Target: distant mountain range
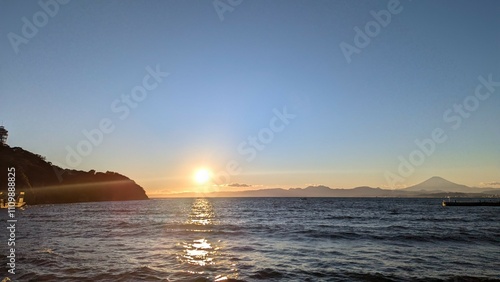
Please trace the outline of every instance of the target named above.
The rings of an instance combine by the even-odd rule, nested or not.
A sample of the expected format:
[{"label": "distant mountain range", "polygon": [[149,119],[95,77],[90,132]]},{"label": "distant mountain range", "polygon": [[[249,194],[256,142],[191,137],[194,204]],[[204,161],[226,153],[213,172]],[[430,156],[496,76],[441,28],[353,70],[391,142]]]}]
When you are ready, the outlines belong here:
[{"label": "distant mountain range", "polygon": [[435,176],[419,184],[403,189],[393,190],[369,187],[365,186],[348,189],[334,189],[324,186],[311,186],[304,188],[296,188],[284,189],[280,188],[238,191],[226,191],[206,193],[181,193],[169,195],[172,197],[271,197],[440,197],[500,197],[500,189],[488,188],[475,188],[462,185],[451,182],[440,177]]}]

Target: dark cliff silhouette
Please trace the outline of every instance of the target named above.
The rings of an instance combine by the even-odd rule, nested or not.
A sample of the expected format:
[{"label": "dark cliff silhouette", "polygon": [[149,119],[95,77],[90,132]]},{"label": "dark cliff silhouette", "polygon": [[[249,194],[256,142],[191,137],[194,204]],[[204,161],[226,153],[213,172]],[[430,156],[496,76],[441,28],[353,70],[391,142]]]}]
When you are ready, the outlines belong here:
[{"label": "dark cliff silhouette", "polygon": [[25,191],[25,200],[29,205],[38,204],[71,203],[82,202],[105,201],[146,200],[148,197],[143,188],[127,177],[117,173],[108,171],[104,173],[91,170],[87,172],[60,168],[45,160],[45,157],[30,152],[18,147],[10,147],[6,145],[0,147],[0,183],[2,183],[0,190],[5,193],[7,189],[7,167],[15,167],[16,192]]}]

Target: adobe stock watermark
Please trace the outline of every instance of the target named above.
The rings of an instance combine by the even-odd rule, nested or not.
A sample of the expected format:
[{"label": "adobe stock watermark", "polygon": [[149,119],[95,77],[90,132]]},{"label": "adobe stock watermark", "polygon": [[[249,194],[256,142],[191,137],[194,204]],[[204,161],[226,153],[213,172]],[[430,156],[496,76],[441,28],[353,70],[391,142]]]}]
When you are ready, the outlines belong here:
[{"label": "adobe stock watermark", "polygon": [[[269,121],[268,126],[261,128],[256,135],[252,135],[238,145],[236,149],[240,156],[244,156],[247,163],[249,163],[256,159],[258,152],[262,151],[275,139],[275,134],[284,131],[291,121],[295,119],[297,115],[289,112],[285,105],[282,110],[273,109],[273,115]],[[239,175],[243,170],[239,163],[235,160],[230,160],[226,163],[225,170],[219,171],[212,179],[213,183],[218,186],[230,183],[231,176]]]},{"label": "adobe stock watermark", "polygon": [[[146,73],[140,84],[134,87],[130,90],[130,94],[123,94],[118,98],[113,101],[110,105],[110,110],[118,120],[124,120],[129,117],[130,113],[135,109],[148,97],[149,93],[155,90],[164,79],[170,75],[169,73],[160,71],[160,65],[156,65],[154,70],[150,65],[145,68]],[[66,151],[66,166],[74,168],[80,165],[84,157],[89,156],[92,152],[94,148],[102,144],[106,134],[112,133],[116,128],[115,123],[112,118],[105,117],[100,120],[97,127],[89,130],[83,128],[82,133],[83,137],[74,147],[68,145],[65,147]],[[55,171],[60,181],[62,181],[61,175],[65,172],[64,171]]]},{"label": "adobe stock watermark", "polygon": [[[438,145],[445,143],[448,139],[448,136],[443,128],[437,126],[431,133],[430,137],[422,140],[416,139],[414,142],[417,148],[408,154],[408,157],[398,156],[399,164],[395,173],[389,171],[385,171],[384,176],[390,187],[394,188],[399,183],[403,183],[407,177],[409,177],[414,173],[416,168],[422,165],[436,150]],[[500,87],[500,81],[494,81],[492,74],[489,74],[487,79],[482,76],[478,77],[479,82],[476,87],[474,93],[464,98],[462,102],[454,105],[443,113],[443,120],[452,130],[457,130],[461,127],[463,120],[471,117],[472,113],[478,109],[481,103],[487,100],[495,92],[496,88]]]},{"label": "adobe stock watermark", "polygon": [[41,28],[45,27],[48,23],[50,18],[54,18],[58,13],[60,9],[61,5],[65,5],[71,1],[69,0],[40,0],[38,3],[41,9],[32,15],[31,20],[26,17],[22,17],[21,20],[23,24],[21,28],[21,32],[20,35],[13,32],[8,32],[7,36],[12,48],[17,55],[19,52],[19,48],[21,44],[28,44],[30,40],[34,38],[38,33]]},{"label": "adobe stock watermark", "polygon": [[214,0],[212,4],[221,22],[224,21],[224,14],[227,12],[233,12],[237,6],[238,6],[244,1],[242,0]]},{"label": "adobe stock watermark", "polygon": [[22,202],[21,197],[19,203],[15,200],[16,188],[16,171],[15,167],[8,167],[7,169],[8,191],[7,196],[8,196],[6,204],[2,198],[2,206],[5,204],[7,208],[8,216],[7,223],[8,225],[6,229],[9,231],[8,241],[7,239],[8,253],[9,253],[6,257],[8,260],[7,264],[8,268],[7,273],[14,275],[16,270],[16,230],[17,226],[16,211],[16,207]]},{"label": "adobe stock watermark", "polygon": [[387,4],[387,9],[383,9],[377,12],[373,10],[370,13],[374,20],[369,21],[365,24],[363,29],[357,26],[354,27],[354,33],[353,44],[350,44],[343,41],[339,44],[340,49],[348,63],[351,63],[353,54],[360,54],[363,49],[370,45],[372,39],[379,35],[382,29],[387,27],[392,21],[392,16],[399,14],[403,11],[403,7],[399,0],[390,0]]}]

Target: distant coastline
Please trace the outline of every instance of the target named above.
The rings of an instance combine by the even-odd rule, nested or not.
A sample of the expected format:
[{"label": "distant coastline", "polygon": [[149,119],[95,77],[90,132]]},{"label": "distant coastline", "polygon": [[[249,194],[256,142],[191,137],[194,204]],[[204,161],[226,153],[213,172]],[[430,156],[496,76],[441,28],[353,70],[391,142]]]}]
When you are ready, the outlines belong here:
[{"label": "distant coastline", "polygon": [[407,188],[394,190],[390,189],[374,188],[366,186],[347,189],[333,188],[322,186],[311,186],[304,188],[294,188],[286,189],[280,188],[238,191],[218,191],[203,193],[190,192],[170,194],[160,198],[182,198],[205,197],[226,197],[230,198],[235,197],[296,197],[300,198],[317,197],[360,197],[364,198],[369,197],[406,198],[443,198],[447,197],[462,198],[500,198],[500,189],[490,188],[476,188],[454,183],[437,176],[435,176],[419,184]]},{"label": "distant coastline", "polygon": [[[7,171],[7,167],[14,167],[16,172],[16,192],[25,191],[25,201],[30,205],[107,201],[145,200],[149,199],[143,188],[127,177],[115,172],[96,172],[95,170],[85,171],[73,170],[61,168],[45,160],[45,157],[33,153],[18,147],[9,147],[7,144],[0,147],[0,169]],[[0,173],[0,183],[7,183],[7,173]],[[7,186],[2,185],[0,192],[7,192]]]}]

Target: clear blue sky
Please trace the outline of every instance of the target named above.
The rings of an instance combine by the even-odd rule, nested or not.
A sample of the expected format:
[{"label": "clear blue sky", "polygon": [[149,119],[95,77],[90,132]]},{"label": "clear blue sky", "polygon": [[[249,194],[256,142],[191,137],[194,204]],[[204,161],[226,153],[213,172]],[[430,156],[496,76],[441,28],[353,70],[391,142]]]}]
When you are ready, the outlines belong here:
[{"label": "clear blue sky", "polygon": [[[221,0],[229,10],[218,13],[211,1],[71,1],[65,4],[44,0],[53,16],[47,14],[37,1],[4,1],[0,3],[0,121],[9,131],[8,143],[46,156],[49,161],[68,167],[68,146],[76,150],[80,141],[87,140],[82,131],[96,129],[103,118],[112,123],[113,131],[106,134],[74,168],[118,171],[136,180],[151,195],[200,189],[236,189],[232,187],[200,185],[193,182],[193,174],[201,167],[211,170],[214,176],[230,163],[238,163],[240,171],[226,181],[260,187],[302,187],[313,184],[347,188],[364,185],[400,187],[417,183],[435,175],[469,185],[500,181],[500,86],[495,86],[489,97],[483,100],[473,98],[480,76],[500,83],[500,1],[401,1],[397,7],[400,12],[392,15],[390,22],[371,38],[369,44],[352,55],[349,64],[340,47],[342,41],[355,47],[355,26],[365,31],[365,25],[375,19],[369,11],[387,10],[389,1],[244,1],[233,7]],[[437,127],[448,137],[406,175],[399,174],[400,156],[406,159],[418,148],[414,141],[429,138]],[[155,86],[132,107],[119,100],[142,86],[144,79]],[[268,144],[258,150],[246,139],[260,133]],[[159,81],[147,77],[147,66],[170,74]],[[294,118],[285,122],[272,118],[285,107]],[[468,96],[469,110],[459,115],[452,107],[462,104]],[[401,178],[392,184],[387,179],[388,172]],[[273,119],[280,132],[266,130]],[[29,35],[31,23],[38,31]],[[482,87],[479,93],[488,93],[488,88]]]}]

